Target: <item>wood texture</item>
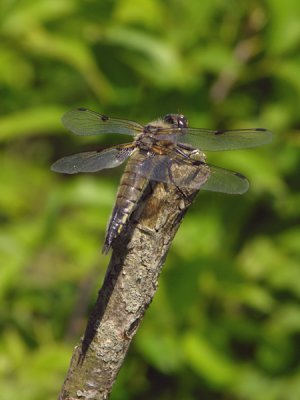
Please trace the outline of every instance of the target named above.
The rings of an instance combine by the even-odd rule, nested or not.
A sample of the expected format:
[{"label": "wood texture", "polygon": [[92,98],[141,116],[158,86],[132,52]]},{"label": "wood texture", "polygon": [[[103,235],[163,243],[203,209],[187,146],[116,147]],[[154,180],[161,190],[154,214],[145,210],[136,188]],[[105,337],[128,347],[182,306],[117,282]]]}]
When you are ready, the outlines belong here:
[{"label": "wood texture", "polygon": [[126,227],[114,243],[112,255],[103,285],[99,292],[97,301],[89,319],[84,337],[81,343],[75,348],[70,365],[59,399],[63,400],[86,399],[108,399],[111,390],[125,357],[130,344],[157,289],[159,276],[171,243],[183,217],[196,195],[198,191],[182,191],[173,186],[150,183]]}]

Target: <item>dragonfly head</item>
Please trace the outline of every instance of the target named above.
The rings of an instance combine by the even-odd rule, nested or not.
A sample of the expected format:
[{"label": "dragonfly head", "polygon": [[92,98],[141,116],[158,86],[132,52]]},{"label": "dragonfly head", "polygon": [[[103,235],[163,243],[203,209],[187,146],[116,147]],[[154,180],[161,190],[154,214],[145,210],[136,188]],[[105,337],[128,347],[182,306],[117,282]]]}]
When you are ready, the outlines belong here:
[{"label": "dragonfly head", "polygon": [[165,122],[171,125],[175,128],[188,128],[188,121],[186,117],[184,115],[180,114],[168,114],[163,117],[164,122]]}]

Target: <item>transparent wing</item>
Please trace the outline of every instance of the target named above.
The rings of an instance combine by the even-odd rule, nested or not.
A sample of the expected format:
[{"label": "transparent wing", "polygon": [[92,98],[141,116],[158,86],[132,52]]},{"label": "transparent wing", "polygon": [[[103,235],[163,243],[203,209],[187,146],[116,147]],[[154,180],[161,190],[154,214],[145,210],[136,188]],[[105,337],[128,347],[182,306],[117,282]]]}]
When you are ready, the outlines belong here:
[{"label": "transparent wing", "polygon": [[164,128],[159,131],[158,138],[164,140],[173,135],[173,141],[180,143],[187,144],[204,151],[218,151],[238,149],[249,148],[263,145],[272,141],[272,133],[265,129],[261,128],[234,130],[210,130],[199,128],[186,128],[182,129],[178,128],[172,129]]},{"label": "transparent wing", "polygon": [[240,173],[224,169],[209,165],[210,175],[206,182],[201,186],[201,189],[217,192],[221,192],[229,194],[242,194],[246,192],[249,188],[249,183],[246,177],[241,174]]},{"label": "transparent wing", "polygon": [[79,153],[70,156],[64,157],[55,162],[51,167],[51,170],[57,172],[71,174],[82,172],[95,172],[104,169],[113,168],[118,166],[124,162],[132,153],[134,149],[128,146],[123,148],[121,147],[116,147],[107,149],[100,152],[96,151]]},{"label": "transparent wing", "polygon": [[78,135],[94,135],[108,133],[113,133],[130,135],[134,135],[142,131],[143,127],[136,122],[118,119],[110,118],[106,116],[85,108],[77,108],[79,109],[72,110],[64,114],[62,118],[62,122],[65,127],[70,130],[74,133]]},{"label": "transparent wing", "polygon": [[203,189],[211,191],[220,192],[231,194],[241,194],[246,192],[249,187],[249,182],[244,176],[238,173],[206,164],[204,163],[194,164],[189,161],[179,157],[172,159],[168,156],[153,155],[142,162],[139,169],[140,173],[148,179],[175,185],[182,188]]},{"label": "transparent wing", "polygon": [[166,155],[161,155],[153,154],[140,163],[139,169],[139,173],[148,179],[156,181],[163,182],[184,188],[184,187],[188,188],[199,189],[208,178],[209,176],[209,169],[206,164],[202,164],[196,166],[189,162],[188,162],[183,158],[175,156],[175,160]]}]

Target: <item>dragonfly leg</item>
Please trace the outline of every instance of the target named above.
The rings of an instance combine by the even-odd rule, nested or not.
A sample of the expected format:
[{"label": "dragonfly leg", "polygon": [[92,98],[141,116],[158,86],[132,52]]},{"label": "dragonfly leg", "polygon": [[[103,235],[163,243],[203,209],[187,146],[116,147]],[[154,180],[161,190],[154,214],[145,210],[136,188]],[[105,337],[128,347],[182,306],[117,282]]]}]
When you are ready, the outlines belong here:
[{"label": "dragonfly leg", "polygon": [[181,189],[176,183],[173,177],[173,175],[170,167],[170,163],[169,162],[167,166],[169,177],[171,182],[177,189],[181,194],[181,195],[185,197],[186,196],[185,194]]},{"label": "dragonfly leg", "polygon": [[[205,164],[205,158],[206,160],[205,154],[200,151],[197,149],[195,149],[187,145],[179,143],[175,149],[175,151],[179,154],[184,158],[190,160],[188,161],[192,160],[194,166],[195,165],[200,165]],[[190,151],[187,153],[183,151],[181,149]],[[193,157],[195,155],[199,156],[198,157],[198,159]]]}]

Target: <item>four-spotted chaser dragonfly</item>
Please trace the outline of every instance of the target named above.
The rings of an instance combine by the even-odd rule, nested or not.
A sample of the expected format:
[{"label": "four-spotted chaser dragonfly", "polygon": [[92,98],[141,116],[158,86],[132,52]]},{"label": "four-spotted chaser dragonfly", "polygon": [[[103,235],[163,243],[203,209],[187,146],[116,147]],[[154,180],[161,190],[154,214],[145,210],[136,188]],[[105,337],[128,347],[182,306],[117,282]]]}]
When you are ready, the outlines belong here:
[{"label": "four-spotted chaser dragonfly", "polygon": [[234,130],[210,130],[198,128],[189,128],[187,119],[182,114],[167,114],[163,119],[159,119],[144,126],[132,121],[110,118],[85,108],[80,108],[67,112],[62,119],[63,125],[77,135],[92,135],[112,133],[134,136],[133,142],[115,146],[102,151],[94,151],[81,153],[61,158],[52,165],[51,169],[57,172],[71,174],[82,172],[94,172],[104,169],[116,167],[129,159],[120,183],[115,206],[107,229],[103,252],[107,253],[116,237],[119,235],[141,196],[144,189],[149,180],[161,182],[174,185],[180,188],[202,189],[233,194],[241,194],[247,191],[249,186],[248,180],[241,174],[206,164],[204,151],[217,151],[248,148],[262,145],[271,141],[272,133],[262,128]]}]

